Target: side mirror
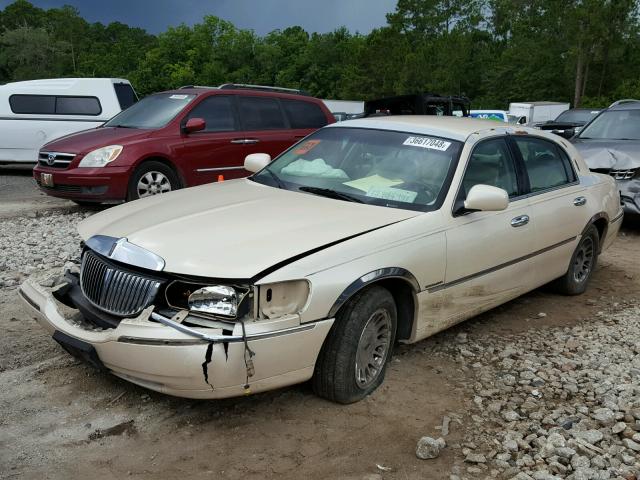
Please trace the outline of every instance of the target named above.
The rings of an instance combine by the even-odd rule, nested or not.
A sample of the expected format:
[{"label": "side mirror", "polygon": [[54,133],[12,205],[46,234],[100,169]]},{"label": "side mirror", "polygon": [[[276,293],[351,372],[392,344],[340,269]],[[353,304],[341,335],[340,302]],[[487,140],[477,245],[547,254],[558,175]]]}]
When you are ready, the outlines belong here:
[{"label": "side mirror", "polygon": [[250,172],[257,172],[261,170],[269,164],[271,160],[271,155],[264,153],[254,153],[246,156],[244,163],[244,169]]},{"label": "side mirror", "polygon": [[196,117],[188,119],[182,130],[183,132],[187,134],[195,132],[204,130],[206,127],[206,123],[204,119]]},{"label": "side mirror", "polygon": [[518,121],[517,123],[520,125],[525,125],[527,122],[527,118],[525,117],[521,117]]},{"label": "side mirror", "polygon": [[471,188],[464,203],[464,209],[468,211],[501,211],[506,209],[509,204],[509,199],[508,194],[504,189],[482,184],[478,184]]}]

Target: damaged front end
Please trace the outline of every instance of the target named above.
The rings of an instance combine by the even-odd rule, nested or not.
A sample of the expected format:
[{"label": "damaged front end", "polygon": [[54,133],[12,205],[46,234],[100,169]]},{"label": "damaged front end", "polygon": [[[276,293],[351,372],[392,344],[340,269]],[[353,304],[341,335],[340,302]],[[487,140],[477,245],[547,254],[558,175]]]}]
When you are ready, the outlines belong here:
[{"label": "damaged front end", "polygon": [[640,215],[640,141],[630,141],[620,142],[597,140],[588,141],[584,140],[577,140],[574,145],[582,155],[590,170],[597,173],[609,175],[615,179],[620,192],[622,205],[626,214]]},{"label": "damaged front end", "polygon": [[[302,280],[270,285],[260,285],[246,281],[226,281],[184,277],[163,272],[164,262],[125,240],[103,237],[89,239],[83,252],[80,272],[66,272],[64,282],[52,289],[46,289],[28,280],[18,291],[38,320],[67,351],[132,382],[157,391],[190,398],[223,398],[271,389],[304,381],[311,378],[317,354],[334,320],[330,319],[301,324],[299,313],[306,303],[309,293],[308,281]],[[62,315],[63,305],[72,309],[69,315]]]}]

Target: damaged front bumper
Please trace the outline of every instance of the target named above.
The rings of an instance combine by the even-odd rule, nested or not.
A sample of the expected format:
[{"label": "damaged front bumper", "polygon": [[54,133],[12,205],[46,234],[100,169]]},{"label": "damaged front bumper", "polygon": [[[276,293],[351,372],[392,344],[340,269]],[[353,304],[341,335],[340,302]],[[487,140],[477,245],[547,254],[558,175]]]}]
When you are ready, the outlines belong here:
[{"label": "damaged front bumper", "polygon": [[631,179],[617,180],[617,185],[620,191],[622,205],[624,210],[625,214],[629,214],[640,215],[640,178],[633,178]]},{"label": "damaged front bumper", "polygon": [[[62,305],[51,293],[57,289],[47,289],[29,280],[20,286],[19,294],[41,325],[71,353],[81,352],[85,358],[124,379],[155,391],[186,398],[224,398],[248,394],[247,379],[251,394],[306,381],[311,378],[319,351],[334,320],[330,319],[300,324],[298,315],[290,315],[274,320],[247,321],[244,326],[238,321],[231,332],[213,328],[194,328],[183,325],[148,308],[135,318],[123,318],[115,328],[102,328],[86,321],[78,314],[66,316],[61,313]],[[246,362],[248,349],[252,352],[253,374],[249,377]]]}]

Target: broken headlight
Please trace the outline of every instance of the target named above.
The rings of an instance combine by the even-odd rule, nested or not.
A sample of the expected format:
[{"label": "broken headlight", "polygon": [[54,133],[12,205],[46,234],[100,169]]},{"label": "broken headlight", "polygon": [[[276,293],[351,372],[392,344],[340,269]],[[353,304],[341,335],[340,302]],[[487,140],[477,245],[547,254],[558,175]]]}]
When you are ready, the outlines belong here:
[{"label": "broken headlight", "polygon": [[167,288],[165,292],[167,304],[171,307],[187,310],[192,314],[212,317],[239,318],[248,314],[251,308],[252,301],[249,287],[232,285],[210,285],[179,281],[174,281]]},{"label": "broken headlight", "polygon": [[306,280],[296,280],[260,285],[259,288],[258,309],[260,318],[276,318],[284,315],[298,313],[306,306],[310,291],[310,283]]}]

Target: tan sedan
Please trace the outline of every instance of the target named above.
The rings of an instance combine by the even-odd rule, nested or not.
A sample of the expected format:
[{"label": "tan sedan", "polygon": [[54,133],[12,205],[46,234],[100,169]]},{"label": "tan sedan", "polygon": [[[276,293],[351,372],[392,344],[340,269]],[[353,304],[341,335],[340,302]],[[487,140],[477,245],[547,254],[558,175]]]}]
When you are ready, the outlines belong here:
[{"label": "tan sedan", "polygon": [[[600,252],[614,241],[622,219],[619,194],[611,177],[590,172],[575,149],[563,138],[540,131],[462,118],[399,116],[353,120],[322,128],[272,161],[267,155],[249,154],[244,165],[255,174],[248,178],[190,188],[112,208],[82,221],[78,229],[84,240],[80,269],[66,274],[66,282],[49,290],[27,281],[19,291],[37,319],[65,349],[122,378],[156,391],[192,398],[220,398],[273,389],[311,379],[316,393],[343,404],[360,400],[380,386],[395,342],[412,343],[550,282],[564,295],[584,292]],[[75,316],[63,316],[60,303],[79,311]]]}]

